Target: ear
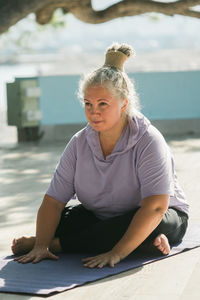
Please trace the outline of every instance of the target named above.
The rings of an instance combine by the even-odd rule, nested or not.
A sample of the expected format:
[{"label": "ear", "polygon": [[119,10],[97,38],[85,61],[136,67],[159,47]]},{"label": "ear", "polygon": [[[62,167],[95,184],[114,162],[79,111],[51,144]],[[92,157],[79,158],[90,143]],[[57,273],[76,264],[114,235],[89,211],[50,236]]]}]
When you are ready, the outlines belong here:
[{"label": "ear", "polygon": [[123,113],[126,109],[128,104],[128,99],[123,99],[121,109],[121,110]]}]

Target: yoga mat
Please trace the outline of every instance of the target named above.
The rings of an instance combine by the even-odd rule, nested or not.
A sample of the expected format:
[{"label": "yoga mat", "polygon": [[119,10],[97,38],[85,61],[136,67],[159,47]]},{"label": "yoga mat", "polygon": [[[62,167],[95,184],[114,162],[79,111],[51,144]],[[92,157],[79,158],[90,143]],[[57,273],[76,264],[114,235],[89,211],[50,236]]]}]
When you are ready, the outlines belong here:
[{"label": "yoga mat", "polygon": [[184,251],[200,246],[200,224],[195,225],[190,225],[182,242],[178,245],[172,247],[170,254],[166,256],[161,255],[159,256],[145,256],[141,254],[137,254],[133,253],[112,268],[108,266],[101,269],[93,268],[95,269],[84,268],[81,259],[92,255],[94,254],[65,254],[59,255],[59,261],[45,260],[37,264],[20,264],[14,261],[12,256],[0,258],[0,292],[25,293],[30,294],[45,295],[66,290],[71,289],[77,286],[123,272],[135,268],[140,267],[146,264],[175,255]]}]

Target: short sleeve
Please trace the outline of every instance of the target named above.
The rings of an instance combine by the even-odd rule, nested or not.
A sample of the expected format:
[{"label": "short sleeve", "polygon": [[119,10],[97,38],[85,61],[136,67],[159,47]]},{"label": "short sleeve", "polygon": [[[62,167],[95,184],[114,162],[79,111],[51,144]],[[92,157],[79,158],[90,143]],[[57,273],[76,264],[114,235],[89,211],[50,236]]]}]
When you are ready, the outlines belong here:
[{"label": "short sleeve", "polygon": [[46,193],[47,194],[52,197],[61,202],[66,203],[72,198],[75,193],[74,184],[74,180],[76,164],[76,140],[75,136],[74,136],[67,145],[63,153],[57,166],[54,174]]},{"label": "short sleeve", "polygon": [[143,199],[149,196],[161,194],[167,194],[173,196],[174,194],[174,183],[172,173],[172,158],[170,150],[164,139],[161,134],[156,133],[155,135],[146,137],[141,149],[137,164],[138,179],[140,184],[141,194],[142,199]]}]

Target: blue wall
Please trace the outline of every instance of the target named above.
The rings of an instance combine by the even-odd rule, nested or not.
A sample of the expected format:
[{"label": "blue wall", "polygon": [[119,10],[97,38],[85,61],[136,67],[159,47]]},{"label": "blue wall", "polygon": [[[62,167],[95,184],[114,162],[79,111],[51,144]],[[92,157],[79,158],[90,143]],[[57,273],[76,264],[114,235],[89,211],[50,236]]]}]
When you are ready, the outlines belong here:
[{"label": "blue wall", "polygon": [[167,119],[165,120],[174,119],[181,119],[200,118],[200,71],[189,71],[185,72],[158,72],[142,73],[130,74],[135,80],[136,89],[139,93],[140,100],[142,105],[142,112],[149,118],[153,120],[158,119],[158,120]]},{"label": "blue wall", "polygon": [[[139,96],[142,107],[142,111],[150,120],[160,120],[187,119],[200,118],[200,71],[185,71],[183,72],[159,72],[137,73],[130,73],[129,76],[134,79],[136,90]],[[55,76],[39,77],[39,82],[42,92],[40,99],[40,104],[43,117],[41,123],[43,125],[70,124],[81,123],[85,123],[86,121],[83,108],[76,96],[80,76],[66,75],[64,76]]]},{"label": "blue wall", "polygon": [[81,105],[76,95],[78,88],[78,83],[81,76],[69,76],[55,76],[39,77],[39,85],[42,91],[40,99],[40,108],[42,112],[42,117],[41,124],[44,125],[67,124],[74,124],[79,123],[86,122],[86,120],[83,107]]}]

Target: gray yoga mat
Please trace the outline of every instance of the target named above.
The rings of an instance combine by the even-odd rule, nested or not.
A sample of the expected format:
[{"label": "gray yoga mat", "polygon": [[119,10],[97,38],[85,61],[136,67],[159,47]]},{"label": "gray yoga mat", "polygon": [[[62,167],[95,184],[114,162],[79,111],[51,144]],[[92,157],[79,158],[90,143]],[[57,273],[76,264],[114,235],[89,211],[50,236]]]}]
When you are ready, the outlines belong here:
[{"label": "gray yoga mat", "polygon": [[0,292],[24,293],[28,294],[47,295],[55,292],[59,292],[73,288],[77,286],[113,275],[148,264],[161,259],[166,259],[166,258],[191,249],[200,246],[200,224],[195,225],[190,225],[182,242],[178,245],[172,247],[170,254],[166,256],[161,255],[159,256],[145,256],[141,254],[132,254],[112,268],[107,266],[101,269],[96,269],[98,268],[91,269],[84,267],[81,260],[85,257],[91,256],[93,254],[65,254],[59,255],[59,261],[45,260],[37,264],[20,264],[14,261],[12,256],[0,258]]}]

